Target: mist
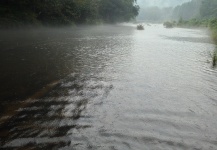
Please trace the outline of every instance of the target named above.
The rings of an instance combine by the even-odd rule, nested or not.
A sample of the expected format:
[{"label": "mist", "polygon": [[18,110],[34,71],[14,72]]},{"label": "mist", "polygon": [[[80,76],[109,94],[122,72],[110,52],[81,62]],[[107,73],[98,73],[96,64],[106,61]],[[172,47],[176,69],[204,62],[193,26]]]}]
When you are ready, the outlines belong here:
[{"label": "mist", "polygon": [[147,150],[176,150],[217,150],[217,22],[217,0],[0,0],[0,119],[0,149],[9,149],[80,150]]},{"label": "mist", "polygon": [[175,7],[175,6],[183,4],[183,3],[191,1],[192,0],[138,0],[137,2],[141,9],[143,8],[156,6],[161,8],[166,7]]},{"label": "mist", "polygon": [[161,23],[165,21],[171,20],[175,20],[176,21],[180,19],[181,18],[188,20],[190,19],[197,18],[199,13],[199,9],[201,4],[201,0],[138,0],[138,5],[140,6],[140,10],[139,14],[137,18],[138,21],[152,22]]}]

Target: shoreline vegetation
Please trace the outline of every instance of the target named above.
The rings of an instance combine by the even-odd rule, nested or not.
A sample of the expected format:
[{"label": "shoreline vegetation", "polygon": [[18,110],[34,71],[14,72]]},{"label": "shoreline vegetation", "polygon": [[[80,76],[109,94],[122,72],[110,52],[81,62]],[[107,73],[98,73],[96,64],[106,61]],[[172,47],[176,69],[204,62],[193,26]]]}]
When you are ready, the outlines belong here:
[{"label": "shoreline vegetation", "polygon": [[138,24],[140,25],[137,25],[137,30],[144,30],[144,26],[142,24]]},{"label": "shoreline vegetation", "polygon": [[163,23],[164,27],[169,28],[177,27],[188,28],[208,28],[211,32],[211,36],[213,41],[216,45],[216,49],[215,49],[213,54],[212,57],[212,61],[213,67],[216,67],[217,61],[217,19],[202,19],[204,20],[196,19],[192,19],[187,21],[182,19],[181,18],[178,22],[174,21],[167,21]]},{"label": "shoreline vegetation", "polygon": [[129,21],[133,19],[137,16],[139,11],[139,7],[136,3],[136,0],[75,0],[16,0],[1,0],[0,5],[0,29],[6,29],[31,26],[35,27],[46,26],[52,26],[56,27],[63,26],[72,26],[90,24],[115,23]]},{"label": "shoreline vegetation", "polygon": [[[139,13],[139,7],[136,2],[138,0],[0,0],[0,29],[8,29],[40,27],[70,27],[84,25],[90,25],[111,24],[130,21],[134,20]],[[183,4],[174,8],[173,15],[180,16],[179,21],[165,22],[164,25],[166,28],[181,27],[189,27],[187,28],[196,27],[204,27],[209,28],[212,34],[213,40],[217,46],[217,10],[215,9],[217,6],[217,1],[213,0],[194,0]],[[194,9],[192,6],[196,6],[195,11],[191,17],[198,18],[196,19],[189,19],[190,15],[189,11]],[[217,55],[217,47],[213,57],[213,65],[216,65]]]},{"label": "shoreline vegetation", "polygon": [[205,20],[194,19],[188,20],[188,21],[180,19],[178,22],[174,21],[167,21],[162,24],[167,28],[179,27],[186,28],[208,28],[210,29],[213,41],[217,44],[217,19],[203,19]]},{"label": "shoreline vegetation", "polygon": [[[197,28],[207,28],[210,30],[213,41],[216,45],[216,47],[212,56],[213,62],[212,60],[212,63],[215,68],[217,61],[217,8],[217,0],[191,0],[191,1],[181,4],[183,5],[178,6],[173,10],[171,15],[176,17],[169,18],[166,20],[176,20],[168,23],[172,24],[172,27]],[[175,19],[180,18],[177,22],[177,20]]]}]

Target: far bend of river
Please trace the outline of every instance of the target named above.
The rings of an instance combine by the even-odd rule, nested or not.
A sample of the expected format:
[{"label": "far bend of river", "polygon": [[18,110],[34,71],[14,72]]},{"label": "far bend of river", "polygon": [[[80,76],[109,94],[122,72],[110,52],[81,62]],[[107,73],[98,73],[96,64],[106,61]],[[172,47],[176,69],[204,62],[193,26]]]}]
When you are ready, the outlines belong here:
[{"label": "far bend of river", "polygon": [[178,28],[166,29],[161,25],[145,25],[145,31],[137,31],[134,25],[121,25],[90,27],[80,27],[73,29],[68,28],[56,29],[35,29],[0,31],[0,103],[0,147],[4,149],[45,149],[82,150],[86,149],[101,150],[217,150],[217,71],[211,66],[211,55],[215,47],[212,43],[206,30],[196,29],[184,29]]}]

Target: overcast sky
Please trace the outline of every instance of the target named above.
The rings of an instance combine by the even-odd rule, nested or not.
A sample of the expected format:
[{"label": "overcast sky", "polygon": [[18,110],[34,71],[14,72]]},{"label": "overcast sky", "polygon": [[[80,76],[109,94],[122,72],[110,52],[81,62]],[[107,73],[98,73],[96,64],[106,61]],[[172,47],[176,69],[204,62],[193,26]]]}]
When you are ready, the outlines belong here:
[{"label": "overcast sky", "polygon": [[138,5],[142,8],[143,7],[155,6],[162,7],[168,7],[172,6],[173,7],[181,4],[185,2],[192,1],[190,0],[137,0]]}]

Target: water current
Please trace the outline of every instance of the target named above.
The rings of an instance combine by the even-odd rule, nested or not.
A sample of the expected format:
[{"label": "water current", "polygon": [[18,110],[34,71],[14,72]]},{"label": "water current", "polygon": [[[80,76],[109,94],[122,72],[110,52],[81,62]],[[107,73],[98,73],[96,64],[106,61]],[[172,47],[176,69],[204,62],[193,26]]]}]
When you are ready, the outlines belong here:
[{"label": "water current", "polygon": [[211,55],[215,47],[212,43],[207,30],[203,29],[187,29],[179,28],[167,29],[157,24],[145,25],[145,30],[137,31],[135,25],[126,25],[90,26],[71,28],[51,28],[1,31],[0,42],[1,47],[0,54],[1,81],[0,90],[1,107],[0,114],[0,148],[7,149],[70,149],[81,150],[85,149],[114,150],[125,150],[129,149],[138,150],[185,150],[190,149],[217,150],[217,70],[212,68]]}]

